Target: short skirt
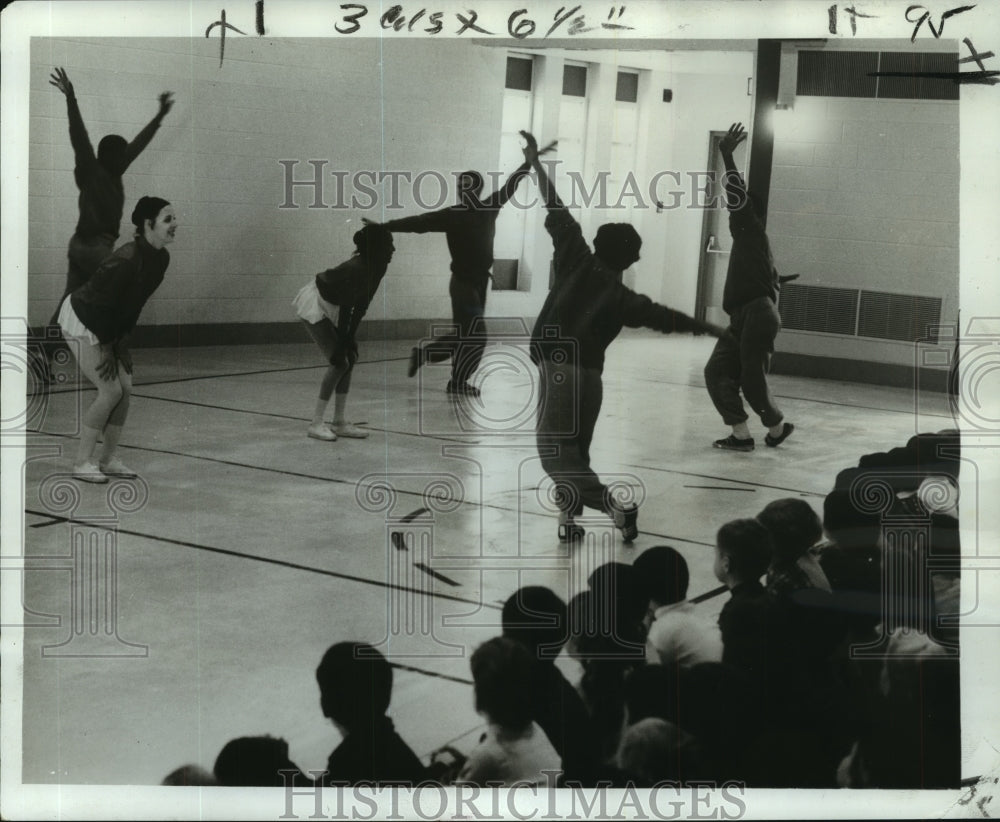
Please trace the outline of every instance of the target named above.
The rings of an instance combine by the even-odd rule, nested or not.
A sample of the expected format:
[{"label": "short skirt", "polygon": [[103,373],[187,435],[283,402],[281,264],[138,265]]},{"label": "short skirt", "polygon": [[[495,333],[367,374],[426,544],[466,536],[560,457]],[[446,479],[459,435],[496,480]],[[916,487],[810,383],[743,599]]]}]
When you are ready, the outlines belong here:
[{"label": "short skirt", "polygon": [[72,306],[71,297],[67,295],[62,304],[58,317],[58,323],[65,337],[74,339],[89,345],[98,345],[99,341],[95,334],[88,329],[77,316]]},{"label": "short skirt", "polygon": [[320,295],[314,279],[299,291],[293,302],[298,317],[312,325],[326,318],[336,326],[339,318],[339,307],[324,300]]}]

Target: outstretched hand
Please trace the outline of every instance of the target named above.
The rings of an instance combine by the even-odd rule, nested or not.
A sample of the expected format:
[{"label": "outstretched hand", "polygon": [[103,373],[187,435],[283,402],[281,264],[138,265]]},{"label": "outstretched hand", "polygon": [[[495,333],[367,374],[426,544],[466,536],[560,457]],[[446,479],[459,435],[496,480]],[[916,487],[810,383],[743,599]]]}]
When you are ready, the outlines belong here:
[{"label": "outstretched hand", "polygon": [[741,123],[734,123],[729,129],[726,135],[720,140],[719,147],[720,151],[731,154],[736,148],[741,143],[747,138],[747,134]]},{"label": "outstretched hand", "polygon": [[69,79],[65,70],[57,66],[50,77],[49,83],[54,86],[66,96],[71,98],[74,94],[74,90],[73,85]]},{"label": "outstretched hand", "polygon": [[553,140],[548,144],[537,152],[539,156],[543,156],[548,153],[550,153],[556,149],[558,142],[557,140]]},{"label": "outstretched hand", "polygon": [[727,332],[725,328],[706,322],[701,324],[692,331],[693,336],[698,336],[707,335],[719,339]]},{"label": "outstretched hand", "polygon": [[526,162],[533,164],[539,155],[538,145],[534,136],[530,133],[524,130],[519,131],[522,138],[526,141],[526,145],[522,149]]},{"label": "outstretched hand", "polygon": [[533,164],[536,158],[554,151],[559,141],[554,140],[541,149],[538,148],[537,141],[535,137],[527,131],[522,130],[519,132],[525,140],[527,144],[523,149],[526,163]]},{"label": "outstretched hand", "polygon": [[166,91],[160,94],[158,99],[159,101],[159,114],[161,117],[166,115],[171,109],[174,103],[172,98],[173,92]]}]

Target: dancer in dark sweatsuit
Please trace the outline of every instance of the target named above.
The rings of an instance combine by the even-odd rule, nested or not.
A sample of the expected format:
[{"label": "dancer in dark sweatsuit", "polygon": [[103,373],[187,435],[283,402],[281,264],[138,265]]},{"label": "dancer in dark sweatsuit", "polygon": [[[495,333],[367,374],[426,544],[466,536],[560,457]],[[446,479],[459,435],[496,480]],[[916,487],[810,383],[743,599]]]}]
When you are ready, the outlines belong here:
[{"label": "dancer in dark sweatsuit", "polygon": [[775,448],[792,433],[794,426],[786,422],[769,389],[766,378],[775,339],[781,325],[776,305],[779,286],[779,280],[762,219],[733,160],[733,151],[747,137],[742,125],[737,122],[718,145],[726,167],[726,199],[733,242],[723,295],[723,307],[730,317],[730,325],[716,345],[704,371],[707,389],[716,408],[732,431],[729,436],[714,442],[714,447],[737,451],[752,451],[755,446],[747,425],[748,416],[740,396],[740,389],[753,410],[769,430],[764,443]]},{"label": "dancer in dark sweatsuit", "polygon": [[480,199],[483,187],[483,177],[476,171],[462,172],[459,176],[459,203],[446,209],[387,222],[383,225],[391,231],[417,233],[444,232],[452,260],[449,290],[456,333],[440,337],[422,347],[412,348],[408,374],[412,377],[424,362],[441,362],[452,356],[452,375],[446,390],[451,394],[479,396],[480,390],[469,383],[481,360],[486,341],[482,325],[493,257],[493,246],[496,222],[501,209],[513,195],[529,168],[526,162],[514,171],[503,186],[485,200]]},{"label": "dancer in dark sweatsuit", "polygon": [[170,91],[159,95],[159,111],[130,143],[117,134],[108,135],[101,139],[96,156],[87,131],[75,95],[74,87],[64,69],[56,68],[49,82],[66,96],[70,138],[75,157],[74,178],[79,191],[79,219],[68,249],[69,266],[64,294],[50,321],[50,325],[56,325],[62,300],[89,280],[102,261],[112,253],[114,244],[118,237],[125,199],[122,178],[123,174],[150,142],[173,104]]},{"label": "dancer in dark sweatsuit", "polygon": [[536,141],[532,135],[521,132],[526,141],[525,156],[536,172],[548,213],[544,223],[554,243],[555,282],[539,314],[532,336],[532,358],[541,372],[537,443],[542,466],[555,483],[560,511],[560,538],[569,541],[582,536],[582,528],[572,520],[586,507],[608,512],[628,543],[638,535],[636,506],[624,506],[614,498],[590,466],[590,446],[602,401],[602,376],[606,349],[625,326],[650,328],[664,333],[683,332],[720,336],[723,330],[656,303],[622,285],[622,272],[639,259],[641,239],[633,227],[623,223],[602,225],[595,236],[593,254],[583,238],[580,226],[560,200],[539,159]]}]

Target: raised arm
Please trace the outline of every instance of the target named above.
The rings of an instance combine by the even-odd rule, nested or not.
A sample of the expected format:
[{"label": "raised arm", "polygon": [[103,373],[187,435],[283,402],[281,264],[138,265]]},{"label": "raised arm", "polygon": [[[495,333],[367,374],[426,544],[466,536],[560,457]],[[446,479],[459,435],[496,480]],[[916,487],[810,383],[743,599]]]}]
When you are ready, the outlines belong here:
[{"label": "raised arm", "polygon": [[[526,154],[526,159],[510,176],[503,187],[493,194],[486,202],[488,207],[501,208],[513,195],[520,181],[526,176],[532,165]],[[554,150],[558,141],[553,141],[541,150],[533,149],[539,157]],[[521,132],[523,136],[527,132]]]},{"label": "raised arm", "polygon": [[537,142],[533,135],[523,130],[519,132],[526,142],[526,146],[523,150],[526,162],[535,170],[538,180],[538,184],[547,208],[551,209],[556,208],[562,209],[564,206],[560,199],[539,158],[542,154],[547,153],[555,148],[556,142],[551,143],[542,150],[538,149]]},{"label": "raised arm", "polygon": [[737,146],[746,139],[747,135],[741,123],[735,123],[730,128],[725,136],[720,140],[719,147],[726,169],[725,183],[727,208],[732,212],[740,210],[747,201],[748,197],[745,182],[740,172],[736,167],[733,154]]},{"label": "raised arm", "polygon": [[78,106],[73,85],[64,69],[57,66],[50,77],[49,83],[56,87],[66,97],[70,139],[74,151],[76,166],[80,166],[96,163],[96,157]]},{"label": "raised arm", "polygon": [[152,120],[143,128],[129,144],[126,149],[125,162],[126,169],[146,147],[152,139],[166,115],[173,106],[172,92],[163,92],[159,97],[159,110]]},{"label": "raised arm", "polygon": [[530,169],[530,163],[525,161],[510,175],[504,185],[490,196],[484,203],[487,208],[502,208],[513,195],[517,188],[520,182],[527,174]]}]

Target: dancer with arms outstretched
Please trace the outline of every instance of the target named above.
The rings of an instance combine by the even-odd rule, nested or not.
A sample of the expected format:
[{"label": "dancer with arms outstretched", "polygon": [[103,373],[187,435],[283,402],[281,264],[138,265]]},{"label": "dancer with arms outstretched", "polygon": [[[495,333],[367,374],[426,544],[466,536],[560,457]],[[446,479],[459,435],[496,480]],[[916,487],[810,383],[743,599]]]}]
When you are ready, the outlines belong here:
[{"label": "dancer with arms outstretched", "polygon": [[[541,162],[535,138],[523,130],[525,160],[534,168],[548,213],[544,225],[553,239],[555,279],[532,333],[532,358],[540,371],[540,390],[537,443],[543,468],[556,484],[560,515],[559,537],[565,542],[582,537],[582,528],[573,521],[586,506],[609,514],[628,543],[637,537],[637,507],[616,501],[590,465],[590,446],[601,407],[603,391],[602,375],[606,350],[624,326],[649,328],[665,333],[722,334],[722,329],[658,304],[622,285],[622,273],[640,258],[641,237],[629,223],[608,223],[597,229],[593,253],[582,236],[581,228],[560,199]],[[565,347],[552,346],[552,340],[567,340]]]}]

